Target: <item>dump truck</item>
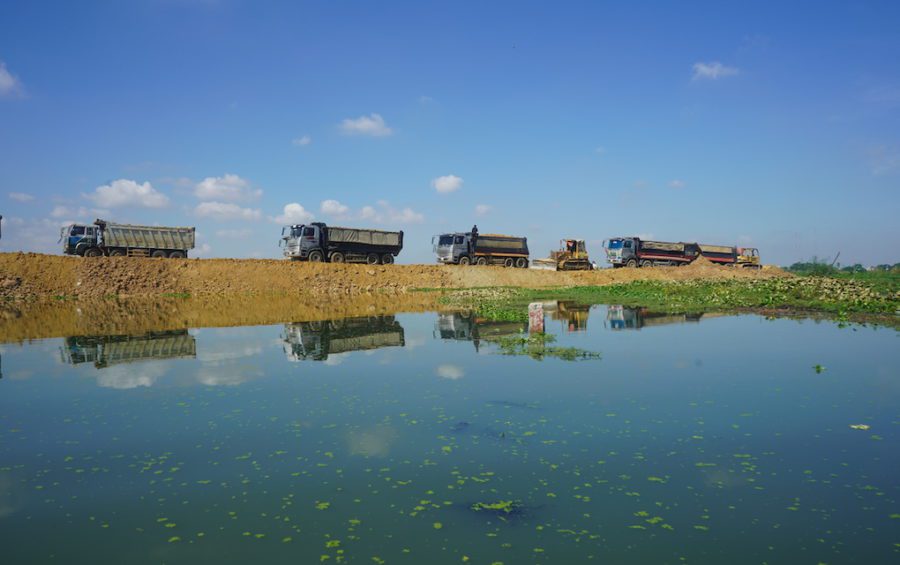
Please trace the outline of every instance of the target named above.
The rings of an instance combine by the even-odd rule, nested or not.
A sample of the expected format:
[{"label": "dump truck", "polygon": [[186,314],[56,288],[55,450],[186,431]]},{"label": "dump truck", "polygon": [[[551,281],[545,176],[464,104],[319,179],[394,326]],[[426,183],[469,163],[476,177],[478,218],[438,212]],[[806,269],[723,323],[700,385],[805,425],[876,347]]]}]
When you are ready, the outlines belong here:
[{"label": "dump truck", "polygon": [[614,267],[678,266],[688,264],[694,260],[700,252],[698,244],[694,243],[674,242],[664,242],[644,240],[638,237],[616,237],[608,240],[604,246],[608,262]]},{"label": "dump truck", "polygon": [[532,267],[538,269],[562,271],[579,270],[590,270],[593,268],[586,250],[585,240],[579,239],[565,239],[560,241],[560,246],[558,251],[551,251],[549,258],[536,259],[532,261]]},{"label": "dump truck", "polygon": [[310,224],[297,224],[284,227],[279,245],[284,248],[283,255],[292,260],[304,260],[314,262],[385,264],[391,264],[403,248],[403,231],[394,232],[371,229],[363,229],[329,226],[320,222],[314,222]]},{"label": "dump truck", "polygon": [[432,242],[437,261],[442,264],[473,265],[498,265],[508,267],[527,268],[529,264],[529,252],[526,238],[499,234],[479,234],[477,226],[473,226],[472,230],[468,232],[447,233],[432,237]]},{"label": "dump truck", "polygon": [[161,359],[196,358],[196,344],[194,336],[185,329],[153,332],[137,335],[71,336],[66,338],[60,353],[64,362],[72,364],[93,363],[96,368],[100,369],[119,364]]},{"label": "dump truck", "polygon": [[331,355],[357,351],[365,351],[388,347],[403,347],[405,343],[403,326],[392,315],[360,317],[321,321],[300,322],[285,324],[282,336],[286,357],[292,361],[312,360],[325,361]]},{"label": "dump truck", "polygon": [[60,236],[64,254],[88,257],[109,256],[132,256],[166,258],[186,258],[188,251],[195,247],[195,227],[173,227],[120,224],[97,219],[92,225],[74,224],[62,228]]},{"label": "dump truck", "polygon": [[705,258],[714,263],[729,266],[744,268],[753,268],[757,269],[761,268],[760,256],[757,248],[725,246],[702,244],[698,244],[700,252]]}]

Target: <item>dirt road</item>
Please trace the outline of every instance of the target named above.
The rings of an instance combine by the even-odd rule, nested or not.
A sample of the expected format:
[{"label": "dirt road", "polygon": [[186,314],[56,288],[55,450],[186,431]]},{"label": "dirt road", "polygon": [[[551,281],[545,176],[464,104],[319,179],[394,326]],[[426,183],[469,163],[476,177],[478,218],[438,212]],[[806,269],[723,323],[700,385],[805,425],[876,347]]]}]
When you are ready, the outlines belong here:
[{"label": "dirt road", "polygon": [[281,260],[225,259],[202,259],[178,260],[110,257],[88,258],[22,253],[0,253],[0,299],[29,299],[55,297],[163,296],[169,294],[212,295],[287,294],[336,295],[356,295],[368,293],[401,294],[416,288],[439,288],[443,289],[508,286],[535,288],[562,286],[604,285],[635,280],[674,280],[790,276],[776,268],[757,271],[734,269],[713,265],[701,258],[690,266],[678,268],[608,269],[586,272],[563,272],[495,267],[468,267],[429,265],[400,265],[378,266],[290,262]]}]

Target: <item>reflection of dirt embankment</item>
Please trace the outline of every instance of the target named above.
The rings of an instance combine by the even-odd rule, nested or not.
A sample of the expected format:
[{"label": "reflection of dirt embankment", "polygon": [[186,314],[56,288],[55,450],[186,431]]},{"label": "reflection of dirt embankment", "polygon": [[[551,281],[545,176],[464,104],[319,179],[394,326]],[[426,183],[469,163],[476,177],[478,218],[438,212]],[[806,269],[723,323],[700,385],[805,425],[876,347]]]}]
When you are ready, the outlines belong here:
[{"label": "reflection of dirt embankment", "polygon": [[24,302],[0,302],[0,342],[89,334],[118,335],[201,327],[220,327],[273,324],[286,322],[327,320],[359,316],[374,316],[404,312],[419,312],[440,310],[438,293],[411,293],[393,296],[366,294],[330,299],[304,295],[284,295],[231,297],[203,296],[187,298],[127,299],[90,299]]},{"label": "reflection of dirt embankment", "polygon": [[0,298],[27,299],[61,296],[95,297],[124,296],[159,296],[167,294],[214,295],[238,295],[270,293],[340,296],[374,293],[398,295],[415,288],[460,288],[506,286],[529,288],[568,286],[601,285],[639,280],[680,280],[722,278],[750,278],[786,276],[780,269],[774,268],[759,271],[716,266],[702,259],[689,266],[678,268],[606,269],[594,271],[563,272],[495,267],[464,267],[429,265],[401,265],[379,266],[290,262],[281,260],[223,259],[191,260],[170,260],[115,257],[86,258],[20,253],[1,253],[0,258]]}]

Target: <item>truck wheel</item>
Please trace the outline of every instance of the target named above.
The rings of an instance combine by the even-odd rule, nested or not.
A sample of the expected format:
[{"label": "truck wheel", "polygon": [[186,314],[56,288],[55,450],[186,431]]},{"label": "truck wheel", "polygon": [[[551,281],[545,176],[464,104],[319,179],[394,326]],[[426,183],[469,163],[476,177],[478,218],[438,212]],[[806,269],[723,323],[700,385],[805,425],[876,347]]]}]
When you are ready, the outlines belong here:
[{"label": "truck wheel", "polygon": [[625,264],[626,267],[630,268],[634,268],[638,267],[637,260],[633,258],[628,260]]},{"label": "truck wheel", "polygon": [[644,268],[652,267],[653,265],[652,261],[648,260],[642,260],[640,264],[641,267]]},{"label": "truck wheel", "polygon": [[393,264],[394,262],[394,258],[392,254],[388,253],[382,255],[382,263],[387,265],[388,264]]},{"label": "truck wheel", "polygon": [[102,255],[102,251],[98,248],[94,247],[92,247],[85,250],[84,255],[86,257],[98,257]]},{"label": "truck wheel", "polygon": [[527,268],[528,266],[528,260],[525,258],[521,257],[516,259],[516,267],[521,268]]},{"label": "truck wheel", "polygon": [[165,251],[161,250],[155,250],[151,253],[151,257],[156,258],[165,258],[167,255]]},{"label": "truck wheel", "polygon": [[514,267],[514,259],[512,258],[506,258],[504,261],[504,266],[508,268],[510,268]]},{"label": "truck wheel", "polygon": [[464,256],[459,258],[459,265],[463,266],[467,266],[470,265],[471,261],[469,257],[468,256]]},{"label": "truck wheel", "polygon": [[372,265],[378,264],[379,260],[378,254],[374,253],[369,253],[366,258],[366,260],[367,264]]},{"label": "truck wheel", "polygon": [[343,253],[339,252],[333,252],[330,257],[330,261],[333,263],[343,263],[345,259]]},{"label": "truck wheel", "polygon": [[109,256],[114,257],[120,257],[125,256],[125,251],[120,249],[115,249],[109,252]]},{"label": "truck wheel", "polygon": [[182,251],[176,250],[169,253],[168,257],[174,259],[182,259],[186,257],[185,253]]},{"label": "truck wheel", "polygon": [[315,251],[310,252],[308,256],[308,260],[311,262],[322,262],[323,260],[323,256],[322,252],[318,250],[313,250]]},{"label": "truck wheel", "polygon": [[486,266],[487,264],[487,259],[484,257],[478,257],[476,260],[476,265],[481,266]]}]

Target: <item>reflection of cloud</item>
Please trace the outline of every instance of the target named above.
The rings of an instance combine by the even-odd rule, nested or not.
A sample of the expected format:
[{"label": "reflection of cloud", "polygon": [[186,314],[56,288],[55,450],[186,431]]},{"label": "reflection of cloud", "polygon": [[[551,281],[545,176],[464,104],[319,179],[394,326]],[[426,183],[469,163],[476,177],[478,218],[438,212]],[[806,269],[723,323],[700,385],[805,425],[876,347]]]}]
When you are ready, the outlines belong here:
[{"label": "reflection of cloud", "polygon": [[345,361],[349,356],[349,352],[345,352],[347,353],[331,354],[323,361],[324,365],[333,366],[339,365]]},{"label": "reflection of cloud", "polygon": [[444,364],[437,367],[435,371],[439,377],[452,380],[456,380],[462,378],[465,374],[463,369],[456,365],[448,364]]},{"label": "reflection of cloud", "polygon": [[722,468],[714,468],[703,472],[704,477],[704,481],[707,487],[714,488],[722,488],[726,489],[735,488],[746,486],[748,482],[746,478],[735,471]]},{"label": "reflection of cloud", "polygon": [[107,368],[97,371],[97,384],[102,387],[118,389],[128,389],[153,386],[159,378],[166,374],[166,365],[150,363],[138,366],[132,365],[123,365]]},{"label": "reflection of cloud", "polygon": [[423,335],[418,335],[414,336],[406,336],[404,345],[407,349],[411,349],[423,346],[427,343],[427,338]]},{"label": "reflection of cloud", "polygon": [[203,363],[208,364],[215,364],[250,356],[259,355],[262,351],[262,347],[256,346],[255,347],[233,348],[229,348],[218,351],[206,351],[198,352],[197,359]]},{"label": "reflection of cloud", "polygon": [[197,380],[202,384],[209,386],[235,386],[256,378],[261,377],[263,373],[255,367],[243,365],[214,365],[201,367],[197,373]]},{"label": "reflection of cloud", "polygon": [[386,457],[390,450],[391,445],[396,441],[398,434],[392,426],[378,425],[364,430],[356,430],[348,432],[348,450],[351,455],[359,455],[367,457]]},{"label": "reflection of cloud", "polygon": [[4,518],[9,516],[16,512],[22,505],[22,494],[16,489],[17,485],[9,473],[0,473],[0,518]]}]

